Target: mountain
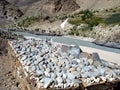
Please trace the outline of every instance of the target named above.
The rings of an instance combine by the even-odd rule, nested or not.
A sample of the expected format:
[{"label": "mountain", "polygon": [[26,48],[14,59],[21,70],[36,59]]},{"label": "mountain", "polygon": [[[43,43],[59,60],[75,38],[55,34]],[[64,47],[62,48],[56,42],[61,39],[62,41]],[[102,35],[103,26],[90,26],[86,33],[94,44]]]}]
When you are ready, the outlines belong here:
[{"label": "mountain", "polygon": [[81,9],[89,9],[98,10],[109,9],[117,7],[120,7],[120,0],[76,0],[76,2],[80,7],[81,5]]},{"label": "mountain", "polygon": [[86,9],[100,10],[113,8],[118,7],[120,7],[120,0],[6,0],[9,2],[13,4],[18,7],[24,12],[25,16],[29,16],[29,15],[33,16],[35,15],[39,15],[44,14],[42,15],[48,14],[52,15],[58,13],[62,13],[71,12],[75,11],[79,9],[79,10]]},{"label": "mountain", "polygon": [[8,0],[10,1],[20,8],[21,8],[21,9],[24,13],[25,16],[29,16],[44,15],[53,15],[57,13],[61,13],[72,12],[80,8],[80,6],[74,1],[76,0],[14,0],[14,3],[12,0]]},{"label": "mountain", "polygon": [[5,0],[0,0],[0,18],[7,18],[12,17],[13,18],[17,18],[23,15],[23,13],[16,7],[12,4]]}]

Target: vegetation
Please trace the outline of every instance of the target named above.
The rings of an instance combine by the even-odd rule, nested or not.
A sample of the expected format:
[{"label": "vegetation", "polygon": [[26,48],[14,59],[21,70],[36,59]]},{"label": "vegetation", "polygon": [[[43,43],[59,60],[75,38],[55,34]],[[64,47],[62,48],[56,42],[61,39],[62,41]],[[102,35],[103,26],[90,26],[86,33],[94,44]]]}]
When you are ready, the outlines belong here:
[{"label": "vegetation", "polygon": [[32,17],[28,17],[17,23],[19,24],[16,24],[20,27],[27,27],[33,23],[34,23],[38,21],[40,17],[38,16],[30,16]]},{"label": "vegetation", "polygon": [[120,13],[115,13],[117,14],[114,14],[110,16],[105,20],[105,24],[117,24],[115,23],[120,24]]},{"label": "vegetation", "polygon": [[88,10],[81,11],[80,13],[84,15],[81,16],[82,20],[87,20],[85,19],[92,18],[93,17],[93,13],[87,9]]},{"label": "vegetation", "polygon": [[80,17],[78,18],[79,17],[75,18],[68,19],[70,20],[68,21],[70,24],[79,25],[83,23],[88,24],[89,28],[89,29],[93,27],[94,26],[96,26],[101,23],[104,23],[104,19],[100,17],[94,16],[92,12],[88,10],[84,10],[86,11],[81,11],[80,14],[82,15],[80,19]]},{"label": "vegetation", "polygon": [[99,17],[93,17],[83,20],[79,19],[81,18],[77,18],[69,19],[69,22],[70,24],[79,25],[83,23],[88,24],[90,28],[91,27],[96,26],[101,23],[104,23],[104,19]]},{"label": "vegetation", "polygon": [[79,30],[77,30],[77,26],[74,26],[69,32],[68,34],[70,35],[74,35],[79,36]]}]

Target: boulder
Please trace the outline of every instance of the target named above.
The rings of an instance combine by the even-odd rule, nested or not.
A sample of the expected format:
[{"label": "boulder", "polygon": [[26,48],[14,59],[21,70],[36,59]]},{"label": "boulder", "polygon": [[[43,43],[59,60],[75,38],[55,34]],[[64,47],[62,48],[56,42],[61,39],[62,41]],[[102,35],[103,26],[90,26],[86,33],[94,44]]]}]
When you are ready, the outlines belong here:
[{"label": "boulder", "polygon": [[79,56],[82,51],[79,46],[74,46],[72,47],[67,51],[69,55],[73,55],[75,58],[79,58]]},{"label": "boulder", "polygon": [[93,61],[93,65],[97,66],[95,67],[103,65],[101,60],[98,54],[99,53],[93,53],[92,56]]}]

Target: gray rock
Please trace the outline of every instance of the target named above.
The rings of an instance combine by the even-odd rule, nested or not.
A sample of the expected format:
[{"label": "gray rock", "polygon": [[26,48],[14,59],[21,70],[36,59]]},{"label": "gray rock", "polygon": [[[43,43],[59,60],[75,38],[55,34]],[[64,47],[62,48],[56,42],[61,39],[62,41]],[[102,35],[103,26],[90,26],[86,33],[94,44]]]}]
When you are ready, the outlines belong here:
[{"label": "gray rock", "polygon": [[100,76],[99,70],[98,72],[97,70],[95,71],[88,72],[88,77],[96,77]]},{"label": "gray rock", "polygon": [[56,72],[57,74],[56,73],[57,77],[62,77],[62,73]]},{"label": "gray rock", "polygon": [[22,61],[28,58],[27,57],[26,55],[22,55],[21,59]]},{"label": "gray rock", "polygon": [[94,53],[92,54],[93,60],[93,65],[98,66],[99,66],[103,65],[101,60],[98,54],[99,53]]},{"label": "gray rock", "polygon": [[63,81],[62,77],[57,77],[56,79],[59,84],[62,83],[63,83]]},{"label": "gray rock", "polygon": [[51,73],[51,78],[55,78],[54,79],[58,76],[54,73]]},{"label": "gray rock", "polygon": [[67,73],[67,75],[68,79],[72,80],[76,78],[76,77],[77,76],[72,73]]},{"label": "gray rock", "polygon": [[30,66],[29,65],[33,62],[25,60],[27,61],[26,65]]},{"label": "gray rock", "polygon": [[36,74],[37,76],[41,76],[45,73],[44,72],[40,70],[36,70]]},{"label": "gray rock", "polygon": [[50,68],[46,68],[46,71],[49,72],[51,71]]},{"label": "gray rock", "polygon": [[75,46],[73,47],[68,50],[68,54],[72,55],[76,58],[79,58],[79,55],[82,51],[79,46]]},{"label": "gray rock", "polygon": [[78,62],[74,60],[70,63],[73,65],[78,65]]},{"label": "gray rock", "polygon": [[67,78],[67,74],[66,73],[62,73],[63,77],[62,75],[63,79],[65,79]]},{"label": "gray rock", "polygon": [[77,66],[76,71],[80,72],[81,71],[81,67],[78,67]]},{"label": "gray rock", "polygon": [[50,77],[50,73],[48,71],[44,71],[45,76]]},{"label": "gray rock", "polygon": [[82,73],[81,74],[82,79],[83,78],[87,78],[88,76],[88,72],[84,72]]},{"label": "gray rock", "polygon": [[79,84],[83,82],[82,81],[77,79],[75,79],[71,81],[75,84]]},{"label": "gray rock", "polygon": [[77,71],[70,72],[73,74],[78,78],[82,77],[81,76],[81,73]]},{"label": "gray rock", "polygon": [[66,80],[67,84],[70,84],[71,82],[71,80],[67,78]]},{"label": "gray rock", "polygon": [[33,65],[30,69],[31,71],[35,71],[36,69],[35,65],[34,67]]},{"label": "gray rock", "polygon": [[50,84],[54,82],[53,79],[49,78],[45,77],[47,78],[44,78],[40,81],[44,84],[44,88],[48,88],[50,85]]},{"label": "gray rock", "polygon": [[105,68],[105,73],[103,74],[108,75],[111,77],[116,77],[117,76],[115,72],[112,70],[108,68]]}]

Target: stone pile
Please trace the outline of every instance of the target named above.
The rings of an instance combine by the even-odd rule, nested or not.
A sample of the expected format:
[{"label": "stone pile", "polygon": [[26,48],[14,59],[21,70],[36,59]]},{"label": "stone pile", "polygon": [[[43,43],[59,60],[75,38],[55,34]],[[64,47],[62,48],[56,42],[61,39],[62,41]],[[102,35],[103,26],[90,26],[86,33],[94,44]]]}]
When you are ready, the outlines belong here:
[{"label": "stone pile", "polygon": [[[23,69],[24,69],[25,77],[27,77],[30,73],[30,79],[35,79],[38,88],[64,88],[79,87],[80,84],[83,84],[85,87],[90,85],[95,84],[101,83],[114,81],[116,80],[120,80],[120,66],[116,64],[109,62],[104,61],[100,59],[97,53],[93,53],[90,57],[81,57],[79,56],[83,53],[79,46],[66,46],[59,44],[53,43],[49,41],[45,40],[41,40],[30,39],[26,40],[14,40],[10,42],[12,48],[18,57],[18,59],[22,65]],[[18,74],[21,78],[21,75],[19,69],[18,70]],[[64,50],[63,48],[64,46]]]}]

